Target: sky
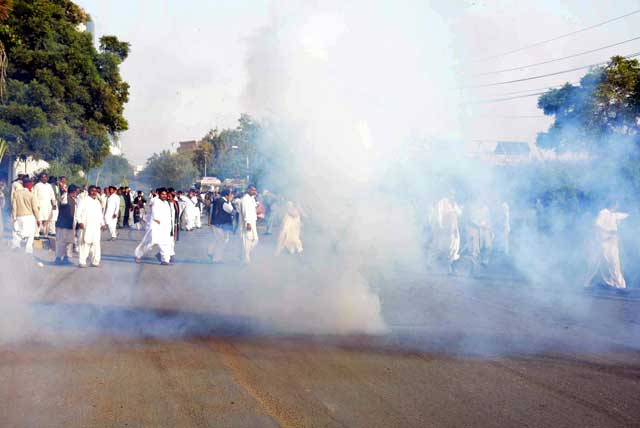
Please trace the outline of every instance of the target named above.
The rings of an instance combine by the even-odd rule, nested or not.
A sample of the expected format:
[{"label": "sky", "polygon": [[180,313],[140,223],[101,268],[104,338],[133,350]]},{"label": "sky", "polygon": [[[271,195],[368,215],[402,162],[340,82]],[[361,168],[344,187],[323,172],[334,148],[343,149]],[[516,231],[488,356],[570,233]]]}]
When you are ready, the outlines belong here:
[{"label": "sky", "polygon": [[[269,24],[284,3],[273,0],[109,0],[76,0],[94,19],[97,36],[111,34],[131,44],[131,54],[121,67],[123,78],[131,84],[130,100],[124,111],[130,128],[120,136],[124,153],[133,164],[143,164],[152,153],[171,148],[178,141],[200,139],[209,129],[235,126],[237,119],[246,109],[243,100],[248,78],[246,67],[248,45],[252,37]],[[450,71],[458,83],[450,90],[465,124],[464,138],[471,141],[515,140],[532,142],[551,123],[536,107],[537,96],[488,103],[483,101],[526,95],[567,81],[576,82],[585,70],[517,83],[478,88],[467,87],[525,78],[601,62],[613,55],[640,52],[640,40],[602,51],[526,69],[481,76],[476,74],[532,64],[586,51],[640,36],[640,14],[540,46],[490,60],[480,60],[589,26],[640,9],[638,0],[617,0],[613,2],[574,0],[557,1],[508,0],[425,0],[412,19],[420,19],[427,14],[439,14],[448,27],[448,39],[440,41],[455,64]],[[362,18],[367,20],[367,10],[362,9]],[[438,53],[434,52],[431,61],[438,61]],[[389,0],[389,10],[398,4]],[[292,2],[305,3],[300,0],[289,0],[287,6]],[[428,129],[416,131],[431,135]]]}]

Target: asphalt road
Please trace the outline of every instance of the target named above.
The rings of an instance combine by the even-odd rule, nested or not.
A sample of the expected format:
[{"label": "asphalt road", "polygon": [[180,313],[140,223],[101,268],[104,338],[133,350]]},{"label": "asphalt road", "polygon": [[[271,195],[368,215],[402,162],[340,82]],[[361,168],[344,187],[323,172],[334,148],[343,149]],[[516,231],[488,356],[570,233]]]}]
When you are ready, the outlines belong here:
[{"label": "asphalt road", "polygon": [[[388,333],[378,335],[286,334],[270,325],[270,320],[300,322],[300,312],[291,311],[285,299],[280,308],[255,290],[269,290],[270,275],[261,283],[246,286],[243,265],[233,263],[211,267],[202,254],[208,232],[200,231],[182,236],[176,264],[165,268],[150,258],[136,266],[131,255],[140,233],[121,233],[120,241],[104,244],[101,268],[51,267],[52,253],[39,251],[35,260],[16,253],[2,252],[0,347],[0,427],[531,427],[640,427],[640,303],[635,296],[587,295],[572,287],[559,288],[493,274],[477,279],[404,271],[370,277],[369,282],[379,297]],[[269,259],[273,244],[268,237],[261,242],[257,259]],[[261,305],[272,308],[257,314]],[[313,260],[303,260],[302,270]]]}]

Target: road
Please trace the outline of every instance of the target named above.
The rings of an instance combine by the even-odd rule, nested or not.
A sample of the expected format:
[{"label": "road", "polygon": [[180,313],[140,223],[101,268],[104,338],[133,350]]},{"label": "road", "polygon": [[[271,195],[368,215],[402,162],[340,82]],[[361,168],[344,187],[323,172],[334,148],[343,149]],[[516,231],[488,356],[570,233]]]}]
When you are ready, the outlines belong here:
[{"label": "road", "polygon": [[[286,334],[268,325],[282,313],[288,323],[302,322],[300,312],[290,311],[291,300],[262,313],[255,312],[274,303],[255,289],[270,290],[268,272],[262,283],[246,286],[242,264],[208,265],[202,253],[208,234],[205,230],[185,234],[177,249],[178,262],[166,268],[149,259],[137,266],[131,257],[139,232],[122,232],[120,241],[103,243],[103,263],[99,269],[51,266],[52,253],[39,250],[36,256],[43,266],[20,254],[3,252],[2,303],[4,322],[0,324],[0,427],[538,427],[640,427],[640,305],[635,294],[628,298],[586,295],[577,290],[550,287],[508,277],[492,275],[474,279],[404,271],[368,278],[380,298],[387,334]],[[273,243],[264,238],[257,258],[268,259]]]}]

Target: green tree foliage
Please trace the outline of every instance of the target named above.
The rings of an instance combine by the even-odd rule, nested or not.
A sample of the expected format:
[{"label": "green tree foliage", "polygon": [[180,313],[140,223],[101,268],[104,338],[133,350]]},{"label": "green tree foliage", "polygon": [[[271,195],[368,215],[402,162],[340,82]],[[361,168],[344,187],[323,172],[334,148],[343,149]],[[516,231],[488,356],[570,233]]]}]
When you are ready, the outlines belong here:
[{"label": "green tree foliage", "polygon": [[187,189],[192,187],[197,175],[197,171],[193,164],[191,155],[172,153],[166,150],[152,155],[147,161],[145,168],[137,178],[153,187],[172,187],[176,189]]},{"label": "green tree foliage", "polygon": [[616,56],[604,67],[593,69],[582,78],[579,85],[566,84],[562,88],[549,90],[538,99],[538,107],[547,115],[554,116],[554,122],[548,131],[538,135],[537,143],[539,147],[563,151],[578,150],[593,153],[609,153],[612,143],[637,141],[639,133],[638,122],[640,118],[640,64],[637,60]]},{"label": "green tree foliage", "polygon": [[68,0],[14,0],[12,10],[0,31],[0,42],[5,46],[9,59],[6,96],[0,107],[0,136],[9,142],[9,153],[19,157],[34,156],[35,158],[72,164],[87,169],[99,164],[109,153],[110,137],[127,129],[128,125],[123,116],[124,105],[128,100],[129,85],[120,78],[119,66],[128,54],[129,45],[112,36],[103,37],[100,42],[100,53],[93,46],[91,34],[79,30],[80,26],[88,21],[89,17],[81,8]]},{"label": "green tree foliage", "polygon": [[[250,115],[242,114],[238,121],[237,128],[220,130],[216,129],[208,132],[199,143],[200,148],[204,143],[209,151],[210,149],[208,175],[216,176],[220,178],[243,178],[248,175],[253,181],[260,178],[262,164],[258,149],[258,144],[263,131],[262,126],[254,119]],[[199,166],[202,161],[202,155],[196,151],[194,155],[194,162]]]},{"label": "green tree foliage", "polygon": [[87,174],[89,182],[100,186],[111,185],[119,186],[124,185],[133,177],[133,167],[124,156],[120,155],[117,156],[111,155],[104,159],[103,163],[98,167],[93,169]]},{"label": "green tree foliage", "polygon": [[[640,66],[639,60],[615,56],[606,66],[593,69],[582,78],[579,85],[567,84],[561,88],[548,91],[539,98],[538,105],[546,115],[554,116],[554,122],[546,133],[539,134],[537,140],[538,147],[564,152],[582,152],[588,154],[589,158],[573,176],[573,186],[588,193],[603,194],[616,190],[621,198],[631,198],[640,194]],[[585,183],[581,175],[600,177],[599,183]]]},{"label": "green tree foliage", "polygon": [[193,164],[196,169],[201,176],[206,176],[209,171],[209,165],[210,165],[213,152],[213,145],[207,137],[215,131],[210,131],[198,144],[192,155]]}]

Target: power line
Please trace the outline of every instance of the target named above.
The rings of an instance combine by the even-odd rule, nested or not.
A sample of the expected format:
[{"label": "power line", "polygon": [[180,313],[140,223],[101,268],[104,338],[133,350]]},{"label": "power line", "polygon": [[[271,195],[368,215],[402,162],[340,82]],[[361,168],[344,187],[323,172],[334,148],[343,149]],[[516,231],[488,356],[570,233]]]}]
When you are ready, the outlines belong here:
[{"label": "power line", "polygon": [[499,102],[512,100],[533,97],[531,96],[536,96],[541,95],[547,93],[545,92],[540,92],[536,93],[525,95],[516,96],[503,98],[498,98],[482,100],[471,102],[468,104],[481,104]]},{"label": "power line", "polygon": [[505,72],[516,71],[538,66],[552,63],[585,55],[618,46],[638,40],[640,40],[640,36],[634,38],[623,41],[618,43],[612,44],[598,48],[589,50],[571,55],[559,58],[553,59],[524,66],[510,68],[494,71],[475,74],[472,76],[483,76],[497,74]]},{"label": "power line", "polygon": [[[518,79],[512,80],[479,85],[464,87],[459,89],[464,89],[479,88],[497,86],[528,81],[563,74],[607,64],[609,61],[602,62],[583,66],[551,73],[541,75]],[[630,55],[624,57],[628,59],[640,56],[640,51]]]},{"label": "power line", "polygon": [[624,15],[613,18],[587,27],[545,40],[528,45],[499,54],[473,60],[471,62],[481,62],[509,55],[549,43],[555,41],[599,27],[631,16],[640,13],[640,8]]},{"label": "power line", "polygon": [[574,82],[566,81],[568,82],[559,83],[554,85],[550,85],[542,87],[528,89],[502,93],[495,95],[498,96],[504,96],[515,95],[526,94],[532,92],[547,91],[547,90],[560,88],[567,84],[574,85],[579,84],[579,82]]}]

